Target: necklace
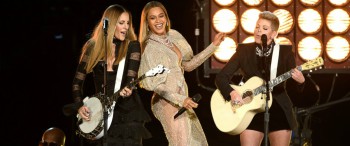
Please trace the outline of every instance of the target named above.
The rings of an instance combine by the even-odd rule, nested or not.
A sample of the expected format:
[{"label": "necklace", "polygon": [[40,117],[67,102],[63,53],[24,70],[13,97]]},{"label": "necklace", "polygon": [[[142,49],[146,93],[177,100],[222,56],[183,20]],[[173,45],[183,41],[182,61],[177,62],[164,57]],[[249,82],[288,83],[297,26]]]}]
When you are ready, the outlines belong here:
[{"label": "necklace", "polygon": [[150,39],[157,42],[162,44],[166,46],[167,46],[167,47],[172,49],[174,46],[172,42],[170,41],[166,35],[162,36],[157,36],[152,34],[152,35],[149,36],[149,40]]},{"label": "necklace", "polygon": [[258,55],[260,57],[265,56],[266,57],[270,55],[272,51],[272,47],[273,43],[271,43],[270,47],[267,47],[268,50],[265,52],[262,51],[264,50],[261,50],[257,45],[256,50],[256,55]]}]

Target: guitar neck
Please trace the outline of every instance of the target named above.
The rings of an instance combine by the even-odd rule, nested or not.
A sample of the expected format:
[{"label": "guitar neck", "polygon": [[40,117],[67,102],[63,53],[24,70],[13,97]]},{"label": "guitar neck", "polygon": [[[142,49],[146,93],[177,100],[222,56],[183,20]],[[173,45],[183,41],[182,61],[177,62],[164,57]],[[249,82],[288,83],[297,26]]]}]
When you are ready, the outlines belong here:
[{"label": "guitar neck", "polygon": [[[130,88],[130,89],[134,87],[142,80],[147,76],[145,75],[144,75],[140,76],[140,77],[136,79],[131,81],[127,86],[124,86],[129,88]],[[124,89],[122,88],[120,89],[116,92],[110,97],[111,101],[117,101],[120,96],[120,92]]]},{"label": "guitar neck", "polygon": [[[269,90],[271,91],[273,87],[285,81],[291,77],[292,70],[289,71],[279,76],[272,80],[271,80],[268,82],[269,86]],[[266,86],[264,85],[262,85],[253,90],[254,93],[254,97],[255,96],[261,93],[266,93]],[[300,71],[302,70],[301,66],[299,66],[296,68]]]}]

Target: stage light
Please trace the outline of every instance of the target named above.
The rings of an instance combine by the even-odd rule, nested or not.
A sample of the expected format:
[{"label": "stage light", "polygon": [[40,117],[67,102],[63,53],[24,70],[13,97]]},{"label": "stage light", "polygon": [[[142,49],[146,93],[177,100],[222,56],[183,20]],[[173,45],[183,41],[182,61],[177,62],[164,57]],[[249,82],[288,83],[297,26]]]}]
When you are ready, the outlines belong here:
[{"label": "stage light", "polygon": [[289,33],[292,29],[294,24],[294,20],[292,14],[288,11],[284,9],[278,9],[273,12],[279,19],[280,23],[279,31],[278,29],[279,34],[284,34]]},{"label": "stage light", "polygon": [[212,19],[213,25],[215,30],[219,32],[232,33],[236,29],[238,24],[237,22],[237,18],[236,14],[232,11],[228,9],[222,9],[218,11],[213,15],[213,21]]},{"label": "stage light", "polygon": [[350,52],[349,42],[344,38],[339,36],[336,36],[332,38],[327,42],[326,51],[327,56],[333,61],[336,62],[342,62],[348,59],[350,54],[349,52]]},{"label": "stage light", "polygon": [[228,61],[236,51],[236,43],[232,38],[226,37],[222,43],[221,43],[219,47],[214,53],[214,57],[220,61],[223,62],[228,62]]},{"label": "stage light", "polygon": [[243,12],[242,16],[241,17],[241,25],[244,31],[245,30],[247,33],[252,34],[253,34],[257,20],[258,20],[259,14],[261,11],[257,9],[248,9],[247,11]]},{"label": "stage light", "polygon": [[[209,22],[210,30],[207,34],[211,37],[206,41],[208,45],[218,32],[225,32],[227,33],[224,45],[204,64],[204,76],[208,78],[208,74],[219,72],[224,66],[229,58],[234,54],[239,43],[251,43],[255,41],[253,35],[259,14],[263,11],[268,11],[272,12],[279,18],[280,24],[278,35],[275,39],[275,42],[282,45],[292,45],[297,65],[301,65],[307,61],[322,57],[324,58],[324,69],[317,72],[320,73],[340,73],[338,72],[350,73],[350,51],[349,47],[350,41],[350,0],[239,0],[211,0],[210,16],[208,20],[213,19]],[[220,12],[223,8],[226,12],[219,17]],[[223,58],[219,56],[225,55]]]},{"label": "stage light", "polygon": [[309,36],[304,38],[298,43],[298,46],[297,51],[300,57],[305,61],[316,59],[316,58],[321,56],[322,50],[322,46],[320,41],[314,37]]},{"label": "stage light", "polygon": [[298,17],[298,21],[299,27],[304,33],[309,34],[314,34],[320,31],[322,27],[322,20],[321,16],[319,12],[313,9],[306,9],[302,11]]},{"label": "stage light", "polygon": [[327,15],[326,22],[328,29],[332,32],[336,34],[342,34],[348,31],[349,29],[350,22],[350,18],[348,13],[342,9],[334,9]]},{"label": "stage light", "polygon": [[[287,45],[292,45],[292,43],[288,38],[284,37],[277,37],[275,41],[277,42],[275,43]],[[246,38],[245,38],[242,43],[250,43],[255,42],[254,36],[250,36]]]},{"label": "stage light", "polygon": [[350,0],[329,0],[330,3],[336,6],[343,6],[347,4]]},{"label": "stage light", "polygon": [[250,36],[246,38],[245,38],[242,43],[248,43],[255,42],[254,36]]},{"label": "stage light", "polygon": [[257,6],[261,4],[264,0],[243,0],[243,2],[249,6]]},{"label": "stage light", "polygon": [[236,0],[215,0],[215,2],[221,6],[229,6],[233,4],[233,2],[234,4]]},{"label": "stage light", "polygon": [[272,0],[273,3],[278,6],[285,6],[289,5],[292,1],[293,0]]},{"label": "stage light", "polygon": [[306,6],[315,6],[319,4],[322,0],[300,0],[301,3]]},{"label": "stage light", "polygon": [[277,43],[283,45],[281,44],[286,45],[292,45],[291,39],[290,41],[288,38],[284,37],[277,37],[276,42]]}]

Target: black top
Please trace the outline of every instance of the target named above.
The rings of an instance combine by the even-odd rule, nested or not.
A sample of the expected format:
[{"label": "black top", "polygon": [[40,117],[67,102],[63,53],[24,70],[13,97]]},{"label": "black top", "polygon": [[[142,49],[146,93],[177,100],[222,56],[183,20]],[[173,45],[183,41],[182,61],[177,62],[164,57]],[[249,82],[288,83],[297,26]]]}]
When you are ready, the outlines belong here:
[{"label": "black top", "polygon": [[[232,82],[231,80],[237,71],[240,71],[245,81],[249,80],[251,77],[256,76],[264,80],[264,75],[262,63],[263,63],[262,57],[257,56],[256,49],[259,45],[255,43],[249,43],[245,44],[239,44],[237,48],[236,52],[230,59],[225,66],[217,75],[215,81],[217,87],[225,99],[225,100],[230,101],[230,92],[234,90],[230,85]],[[299,85],[291,78],[290,78],[284,82],[279,84],[274,87],[272,93],[272,97],[274,101],[272,106],[277,103],[283,110],[289,124],[292,129],[297,128],[297,123],[293,109],[293,105],[291,100],[286,91],[287,90],[291,90],[294,92],[302,93],[304,84]],[[296,65],[293,51],[292,50],[292,46],[288,45],[280,45],[279,57],[277,67],[277,73],[276,77],[287,72],[296,67]],[[266,72],[270,78],[270,67],[272,56],[272,52],[269,57],[268,55],[266,59],[268,68]],[[285,89],[286,84],[284,83],[291,84],[287,86],[292,88]],[[290,97],[293,98],[299,98],[297,97]],[[271,116],[273,115],[271,112]]]},{"label": "black top", "polygon": [[[114,113],[113,120],[111,126],[108,130],[108,136],[113,138],[109,138],[108,141],[114,145],[115,143],[119,143],[122,141],[119,139],[127,139],[134,138],[138,141],[138,138],[149,138],[152,136],[149,132],[144,126],[144,122],[147,122],[151,120],[150,116],[145,110],[136,89],[134,89],[132,95],[127,98],[119,98],[114,109]],[[121,84],[121,89],[127,85],[128,83],[137,78],[137,73],[139,68],[140,60],[140,55],[141,51],[139,41],[133,41],[129,43],[125,61],[124,71]],[[85,69],[84,69],[89,58],[89,51],[94,47],[90,47],[86,52],[82,60],[78,65],[75,77],[73,81],[73,95],[74,101],[82,105],[83,89],[83,85],[87,74]],[[95,88],[95,93],[103,93],[104,71],[104,60],[100,60],[93,69],[93,77]],[[107,71],[107,96],[112,95],[114,91],[115,82],[118,68],[118,65],[113,65],[113,71]],[[112,41],[116,44],[116,56],[118,56],[118,51],[121,43],[117,40]]]}]

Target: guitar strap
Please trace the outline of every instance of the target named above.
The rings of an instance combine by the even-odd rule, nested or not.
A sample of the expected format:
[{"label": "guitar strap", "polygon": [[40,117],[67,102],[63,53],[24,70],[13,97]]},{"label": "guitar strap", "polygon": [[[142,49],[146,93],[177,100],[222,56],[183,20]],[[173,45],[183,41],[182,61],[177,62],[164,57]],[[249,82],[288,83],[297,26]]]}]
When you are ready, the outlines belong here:
[{"label": "guitar strap", "polygon": [[114,88],[114,92],[116,92],[120,89],[123,75],[125,63],[125,57],[123,57],[120,61],[118,67],[116,78],[115,86]]},{"label": "guitar strap", "polygon": [[277,68],[278,60],[279,56],[280,46],[277,42],[274,46],[272,57],[270,72],[270,80],[272,80],[276,78],[277,72]]}]

